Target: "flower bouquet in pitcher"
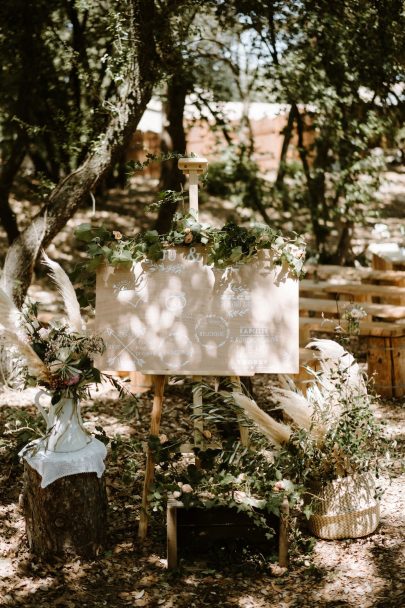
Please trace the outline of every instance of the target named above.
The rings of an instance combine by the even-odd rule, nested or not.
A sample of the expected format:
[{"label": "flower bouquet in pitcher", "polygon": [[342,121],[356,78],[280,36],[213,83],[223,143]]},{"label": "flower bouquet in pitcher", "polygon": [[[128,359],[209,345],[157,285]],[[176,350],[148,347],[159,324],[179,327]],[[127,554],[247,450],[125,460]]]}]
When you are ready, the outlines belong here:
[{"label": "flower bouquet in pitcher", "polygon": [[[35,397],[35,402],[47,424],[46,436],[40,442],[42,447],[53,452],[71,452],[80,450],[93,440],[83,425],[80,413],[80,401],[89,394],[90,385],[101,382],[102,375],[93,363],[94,357],[104,351],[104,344],[102,338],[90,335],[86,330],[74,289],[67,275],[59,265],[43,253],[43,260],[47,267],[63,298],[66,312],[66,320],[51,322],[47,324],[41,323],[38,318],[38,304],[28,303],[20,312],[3,289],[0,289],[0,333],[8,344],[17,351],[24,361],[26,382],[27,386],[37,386],[41,389]],[[41,399],[45,400],[46,395],[50,401],[49,410],[45,409],[41,403]]]}]

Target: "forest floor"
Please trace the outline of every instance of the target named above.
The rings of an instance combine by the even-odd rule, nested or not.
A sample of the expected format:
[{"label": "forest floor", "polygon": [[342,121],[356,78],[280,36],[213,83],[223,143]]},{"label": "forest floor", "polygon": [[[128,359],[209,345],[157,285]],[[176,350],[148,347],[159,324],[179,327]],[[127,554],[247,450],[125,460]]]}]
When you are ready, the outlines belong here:
[{"label": "forest floor", "polygon": [[[404,401],[379,401],[375,415],[386,422],[387,435],[398,442],[393,455],[393,479],[383,478],[385,491],[381,503],[381,522],[375,533],[366,538],[338,541],[315,540],[304,531],[292,544],[289,570],[278,569],[274,556],[246,546],[220,543],[205,553],[191,552],[181,545],[179,569],[167,571],[165,525],[161,516],[153,516],[147,542],[141,547],[137,538],[144,459],[140,444],[148,435],[152,394],[144,393],[137,404],[130,398],[118,399],[113,389],[105,387],[83,406],[83,418],[90,431],[102,426],[109,439],[106,478],[109,502],[108,547],[98,560],[89,563],[75,558],[66,562],[43,563],[29,554],[23,517],[19,504],[22,487],[22,467],[17,454],[41,426],[33,402],[34,390],[16,391],[4,386],[0,393],[0,606],[82,608],[140,606],[170,608],[197,608],[215,605],[222,608],[313,608],[398,608],[405,604],[403,524],[405,509],[403,450],[405,439]],[[151,199],[149,186],[142,192],[137,184],[135,193],[114,193],[97,213],[97,217],[125,233],[150,225],[154,215],[144,210]],[[190,382],[186,381],[167,386],[161,432],[170,437],[190,441],[192,430],[189,405],[192,399]],[[72,238],[72,228],[90,217],[89,209],[82,209],[47,251],[70,271],[84,255]],[[385,208],[383,221],[395,232],[405,216],[403,180],[398,186],[393,177],[394,192]],[[50,290],[45,276],[40,272],[30,291],[32,297],[41,301],[45,311],[57,314],[60,310],[59,298]],[[258,404],[265,407],[272,377],[262,374],[252,379]],[[370,238],[369,228],[358,230],[357,246],[364,249]],[[204,221],[219,214],[214,200],[203,208]]]}]

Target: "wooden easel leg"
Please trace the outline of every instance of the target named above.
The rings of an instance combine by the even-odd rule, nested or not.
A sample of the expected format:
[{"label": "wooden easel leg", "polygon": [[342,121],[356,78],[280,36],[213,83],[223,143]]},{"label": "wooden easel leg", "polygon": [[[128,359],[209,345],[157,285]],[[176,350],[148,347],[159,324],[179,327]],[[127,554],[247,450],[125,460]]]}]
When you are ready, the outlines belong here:
[{"label": "wooden easel leg", "polygon": [[[194,420],[194,445],[200,448],[203,446],[204,440],[203,433],[204,429],[204,425],[202,417],[203,410],[202,407],[202,393],[201,388],[197,388],[195,387],[193,391],[193,413],[195,416],[199,416],[199,418]],[[193,376],[193,381],[200,384],[202,380],[202,376]]]},{"label": "wooden easel leg", "polygon": [[172,569],[177,567],[178,560],[177,555],[177,507],[172,503],[174,502],[169,500],[167,507],[167,568]]},{"label": "wooden easel leg", "polygon": [[280,519],[279,542],[279,566],[287,568],[288,566],[288,539],[289,517],[289,503],[287,498],[284,498],[281,506],[280,513]]},{"label": "wooden easel leg", "polygon": [[[148,497],[154,477],[154,469],[155,465],[153,453],[148,446],[147,453],[146,468],[144,482],[141,513],[138,533],[138,537],[142,542],[145,538],[147,533],[148,519]],[[155,436],[159,434],[161,416],[162,412],[164,388],[166,376],[162,375],[153,375],[154,393],[154,398],[151,416],[150,435]]]},{"label": "wooden easel leg", "polygon": [[[239,426],[240,438],[241,443],[244,447],[248,447],[250,442],[249,433],[249,429],[245,426],[239,422]],[[231,376],[230,379],[232,384],[238,392],[243,393],[240,378],[237,376]]]}]

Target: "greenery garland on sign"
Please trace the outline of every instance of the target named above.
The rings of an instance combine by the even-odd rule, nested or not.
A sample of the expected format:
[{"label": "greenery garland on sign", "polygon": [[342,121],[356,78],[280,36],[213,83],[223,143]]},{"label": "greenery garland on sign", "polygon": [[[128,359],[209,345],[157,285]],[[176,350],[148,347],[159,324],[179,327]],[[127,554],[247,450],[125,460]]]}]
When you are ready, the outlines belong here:
[{"label": "greenery garland on sign", "polygon": [[270,250],[275,264],[287,263],[293,276],[300,278],[305,257],[305,245],[303,239],[297,235],[288,239],[272,228],[264,224],[256,224],[249,228],[242,227],[229,220],[220,230],[199,222],[193,214],[176,213],[170,232],[162,235],[154,230],[142,232],[133,237],[126,236],[117,231],[111,231],[102,226],[94,227],[89,224],[82,224],[76,230],[76,237],[88,244],[88,252],[91,258],[88,264],[88,270],[96,270],[104,261],[113,266],[125,266],[130,267],[133,263],[147,260],[156,261],[162,259],[164,250],[174,246],[194,246],[200,244],[206,247],[208,264],[219,268],[223,268],[253,261],[260,250]]}]

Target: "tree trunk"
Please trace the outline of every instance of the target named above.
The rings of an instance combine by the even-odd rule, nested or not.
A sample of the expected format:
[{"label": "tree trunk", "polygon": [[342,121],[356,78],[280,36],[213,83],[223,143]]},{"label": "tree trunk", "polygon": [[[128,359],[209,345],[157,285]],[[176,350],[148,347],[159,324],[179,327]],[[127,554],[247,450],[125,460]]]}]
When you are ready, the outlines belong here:
[{"label": "tree trunk", "polygon": [[[184,154],[186,150],[186,138],[183,121],[183,117],[186,97],[188,87],[182,74],[181,73],[172,77],[167,89],[167,98],[164,107],[166,120],[163,128],[161,146],[162,153],[174,152]],[[171,190],[178,191],[185,184],[185,176],[178,168],[177,158],[163,162],[161,166],[161,177],[159,186],[160,190]],[[154,228],[160,233],[164,233],[169,231],[172,223],[173,217],[177,209],[177,204],[165,204],[160,207],[157,220]]]},{"label": "tree trunk", "polygon": [[350,261],[351,253],[351,242],[353,234],[353,222],[347,221],[342,227],[338,244],[335,252],[331,259],[331,263],[343,266]]},{"label": "tree trunk", "polygon": [[10,191],[8,188],[4,188],[0,184],[0,220],[3,227],[6,233],[9,244],[11,244],[19,235],[19,231],[17,222],[15,214],[12,209],[9,202],[9,197]]},{"label": "tree trunk", "polygon": [[298,149],[306,180],[307,186],[310,213],[312,226],[317,250],[322,252],[325,238],[325,228],[319,223],[319,206],[318,193],[311,172],[308,157],[308,151],[304,143],[304,131],[305,127],[303,119],[296,103],[292,103],[292,108],[294,113],[294,117],[296,121],[298,138]]},{"label": "tree trunk", "polygon": [[32,220],[29,226],[14,242],[7,255],[4,270],[5,288],[18,306],[22,305],[31,280],[35,261],[41,248],[46,247],[74,214],[78,208],[113,164],[132,136],[151,96],[153,87],[160,77],[162,65],[156,49],[155,42],[159,34],[168,36],[170,10],[179,10],[179,3],[167,4],[167,17],[159,23],[163,32],[156,31],[156,21],[154,17],[154,3],[147,0],[131,0],[132,28],[131,33],[133,56],[128,59],[129,69],[125,84],[121,85],[119,98],[116,103],[107,130],[97,138],[97,142],[82,164],[59,183],[51,194],[46,205]]},{"label": "tree trunk", "polygon": [[10,193],[14,179],[20,167],[25,155],[26,147],[24,136],[20,136],[13,142],[9,157],[0,166],[0,220],[6,232],[9,244],[11,244],[19,235],[19,230],[15,215],[10,205],[9,200]]},{"label": "tree trunk", "polygon": [[75,555],[87,559],[93,559],[100,555],[106,545],[106,539],[107,501],[104,476],[99,479],[95,473],[78,474],[60,478],[45,488],[40,488],[41,476],[24,461],[24,478],[23,507],[26,524],[26,531],[31,552],[45,559]]},{"label": "tree trunk", "polygon": [[293,133],[295,114],[293,107],[291,107],[288,116],[287,124],[283,131],[284,136],[281,153],[280,155],[278,171],[274,186],[276,190],[280,192],[282,197],[283,210],[288,211],[288,193],[284,186],[284,180],[286,172],[287,158],[288,149],[290,144]]}]

